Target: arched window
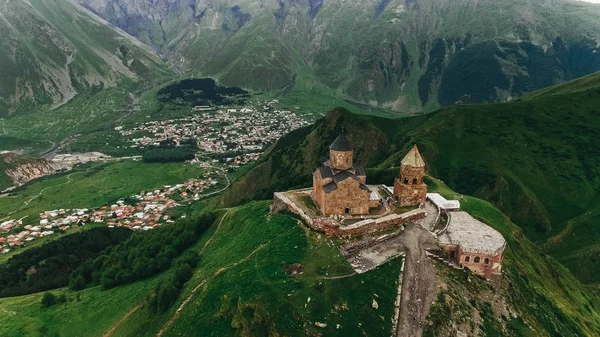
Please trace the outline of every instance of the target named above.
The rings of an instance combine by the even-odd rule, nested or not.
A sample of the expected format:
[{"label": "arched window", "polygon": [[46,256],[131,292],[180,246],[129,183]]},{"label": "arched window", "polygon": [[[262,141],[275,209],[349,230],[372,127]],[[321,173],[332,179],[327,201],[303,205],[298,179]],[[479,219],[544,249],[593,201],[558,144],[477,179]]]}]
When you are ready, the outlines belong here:
[{"label": "arched window", "polygon": [[480,263],[480,257],[478,256],[474,258],[474,263]]},{"label": "arched window", "polygon": [[486,263],[486,265],[490,263],[490,262],[489,258],[485,258],[484,263],[485,265]]},{"label": "arched window", "polygon": [[466,263],[470,262],[470,256],[466,256],[464,259],[464,262],[468,262]]},{"label": "arched window", "polygon": [[416,185],[417,184],[417,180],[415,177],[413,180],[413,183],[411,184]]},{"label": "arched window", "polygon": [[404,179],[404,184],[409,184],[409,179],[407,178]]}]

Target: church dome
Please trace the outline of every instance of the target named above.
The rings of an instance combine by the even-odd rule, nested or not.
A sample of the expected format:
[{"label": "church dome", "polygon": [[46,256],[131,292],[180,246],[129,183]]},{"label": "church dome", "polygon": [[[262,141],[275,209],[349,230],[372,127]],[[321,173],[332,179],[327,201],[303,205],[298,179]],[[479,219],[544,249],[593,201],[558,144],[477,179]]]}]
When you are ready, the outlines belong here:
[{"label": "church dome", "polygon": [[352,145],[346,137],[343,131],[334,141],[329,147],[332,151],[344,152],[353,151],[353,147]]}]

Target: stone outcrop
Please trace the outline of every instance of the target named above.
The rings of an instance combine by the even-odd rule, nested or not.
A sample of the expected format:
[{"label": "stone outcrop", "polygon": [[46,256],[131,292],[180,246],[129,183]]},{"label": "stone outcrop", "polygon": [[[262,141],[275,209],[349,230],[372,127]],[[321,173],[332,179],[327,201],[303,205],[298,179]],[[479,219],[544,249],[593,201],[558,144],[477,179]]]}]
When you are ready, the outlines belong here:
[{"label": "stone outcrop", "polygon": [[2,156],[2,160],[11,167],[5,170],[6,175],[9,176],[16,185],[21,185],[32,180],[56,173],[58,171],[69,169],[72,167],[65,163],[59,163],[42,159],[24,159],[19,157],[13,153],[7,153]]}]

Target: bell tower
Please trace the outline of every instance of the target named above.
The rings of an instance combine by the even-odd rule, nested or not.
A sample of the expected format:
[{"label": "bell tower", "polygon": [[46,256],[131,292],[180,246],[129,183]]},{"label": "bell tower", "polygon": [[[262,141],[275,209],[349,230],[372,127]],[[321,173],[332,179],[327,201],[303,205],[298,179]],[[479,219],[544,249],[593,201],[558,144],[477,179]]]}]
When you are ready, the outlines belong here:
[{"label": "bell tower", "polygon": [[404,158],[401,163],[400,172],[400,177],[395,179],[394,186],[394,194],[397,198],[400,206],[409,206],[418,205],[426,200],[427,186],[423,181],[425,170],[425,164],[416,145],[413,146],[413,147]]}]

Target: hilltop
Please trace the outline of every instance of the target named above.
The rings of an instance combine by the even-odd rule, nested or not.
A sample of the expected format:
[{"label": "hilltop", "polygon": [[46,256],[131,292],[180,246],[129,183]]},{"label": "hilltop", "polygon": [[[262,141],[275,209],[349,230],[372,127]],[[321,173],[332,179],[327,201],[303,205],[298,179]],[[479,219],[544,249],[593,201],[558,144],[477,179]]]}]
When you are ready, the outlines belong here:
[{"label": "hilltop", "polygon": [[[390,184],[398,173],[399,162],[412,144],[417,144],[426,161],[429,173],[439,178],[459,193],[477,196],[491,202],[521,227],[529,238],[568,267],[583,281],[597,284],[600,280],[597,256],[599,245],[597,229],[592,225],[599,220],[600,162],[600,148],[595,136],[600,133],[600,112],[596,103],[600,98],[600,93],[596,88],[598,76],[594,75],[553,89],[552,93],[537,93],[530,99],[503,104],[454,106],[427,115],[398,119],[354,115],[343,109],[334,110],[313,126],[294,131],[281,139],[255,167],[237,182],[223,196],[223,204],[235,204],[258,198],[269,198],[274,191],[311,186],[313,169],[325,160],[327,147],[344,126],[349,138],[355,146],[355,162],[368,168],[369,184],[380,183]],[[591,88],[572,91],[567,88],[580,88],[587,86]]]}]

